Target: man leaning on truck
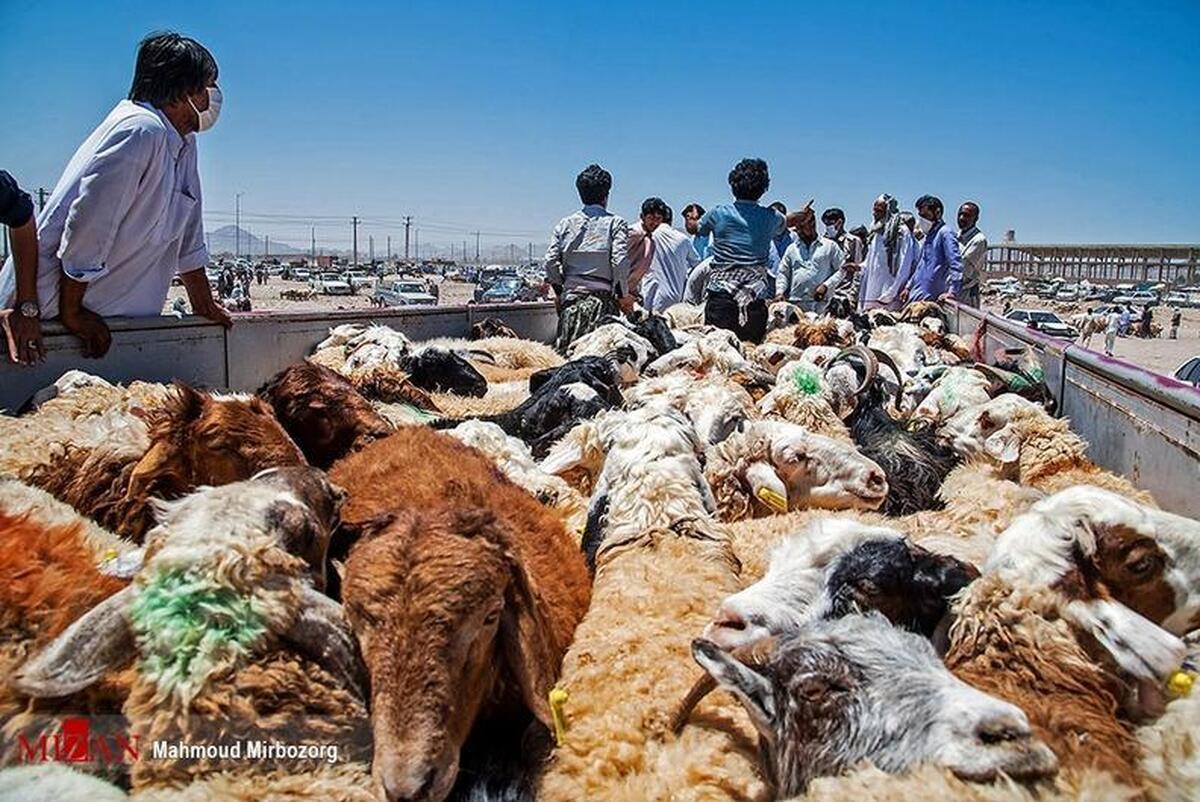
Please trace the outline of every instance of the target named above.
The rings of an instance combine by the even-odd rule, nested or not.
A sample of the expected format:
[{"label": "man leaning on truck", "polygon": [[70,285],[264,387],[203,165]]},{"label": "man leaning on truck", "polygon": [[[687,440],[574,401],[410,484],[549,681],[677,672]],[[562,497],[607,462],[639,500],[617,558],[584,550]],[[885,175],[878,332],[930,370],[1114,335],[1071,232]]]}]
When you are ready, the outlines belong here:
[{"label": "man leaning on truck", "polygon": [[[173,33],[150,35],[140,43],[131,90],[76,151],[51,195],[37,225],[36,301],[26,309],[35,319],[54,317],[83,341],[84,356],[101,357],[112,343],[105,317],[160,315],[173,277],[180,275],[195,313],[229,326],[230,315],[214,300],[204,270],[208,257],[204,239],[195,134],[215,124],[221,105],[217,65],[210,52],[195,40]],[[18,299],[18,270],[13,258],[0,271],[0,308],[11,308]]]}]

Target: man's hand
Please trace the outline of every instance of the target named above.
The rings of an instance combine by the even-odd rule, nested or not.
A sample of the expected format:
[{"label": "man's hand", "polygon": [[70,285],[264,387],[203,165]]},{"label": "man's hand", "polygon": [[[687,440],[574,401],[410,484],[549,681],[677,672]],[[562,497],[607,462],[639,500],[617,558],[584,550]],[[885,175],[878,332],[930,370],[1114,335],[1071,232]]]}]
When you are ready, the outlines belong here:
[{"label": "man's hand", "polygon": [[947,300],[952,300],[956,298],[953,292],[948,292],[941,294],[938,298],[939,303],[945,302]]},{"label": "man's hand", "polygon": [[104,319],[99,315],[81,306],[78,310],[71,312],[64,312],[60,315],[60,319],[65,328],[73,334],[81,339],[84,356],[88,358],[98,358],[104,356],[111,345],[112,339],[111,333]]},{"label": "man's hand", "polygon": [[9,357],[15,364],[32,365],[45,360],[40,322],[37,318],[32,318],[22,315],[17,311],[0,313],[0,315],[8,317],[4,326],[8,332],[8,347]]},{"label": "man's hand", "polygon": [[193,308],[194,314],[198,315],[220,324],[226,328],[230,328],[233,322],[229,311],[219,303],[209,297],[206,304]]},{"label": "man's hand", "polygon": [[909,296],[909,289],[906,287],[900,291],[898,298],[899,301],[902,306],[907,304]]},{"label": "man's hand", "polygon": [[847,276],[852,277],[860,268],[860,264],[853,262],[846,262],[843,266],[843,270]]},{"label": "man's hand", "polygon": [[827,293],[827,287],[823,284],[816,287],[813,292],[813,298],[818,301],[824,299]]}]

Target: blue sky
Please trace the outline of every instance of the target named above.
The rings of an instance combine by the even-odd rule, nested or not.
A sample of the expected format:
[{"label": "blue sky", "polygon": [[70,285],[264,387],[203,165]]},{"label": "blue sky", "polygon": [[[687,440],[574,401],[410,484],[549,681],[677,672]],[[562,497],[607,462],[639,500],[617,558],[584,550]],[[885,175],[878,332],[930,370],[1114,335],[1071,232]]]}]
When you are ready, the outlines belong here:
[{"label": "blue sky", "polygon": [[613,209],[632,217],[644,196],[660,195],[678,211],[691,199],[708,206],[728,198],[727,169],[742,156],[762,156],[772,167],[771,199],[842,206],[853,224],[867,219],[872,197],[887,190],[908,207],[919,193],[936,193],[951,207],[970,196],[983,206],[983,227],[995,241],[1009,227],[1025,242],[1197,242],[1200,230],[1193,194],[1200,186],[1200,3],[795,3],[579,3],[79,2],[0,0],[0,75],[4,76],[0,163],[29,188],[51,187],[75,148],[128,88],[137,40],[151,29],[174,28],[202,40],[219,60],[225,104],[219,125],[200,137],[204,198],[210,229],[227,223],[239,190],[248,228],[303,247],[308,241],[307,221],[259,215],[317,216],[320,243],[345,248],[352,213],[376,222],[362,226],[359,239],[403,236],[394,218],[414,214],[424,243],[462,242],[465,230],[484,230],[484,245],[543,240],[558,217],[577,205],[572,178],[587,162],[598,161],[614,173]]}]

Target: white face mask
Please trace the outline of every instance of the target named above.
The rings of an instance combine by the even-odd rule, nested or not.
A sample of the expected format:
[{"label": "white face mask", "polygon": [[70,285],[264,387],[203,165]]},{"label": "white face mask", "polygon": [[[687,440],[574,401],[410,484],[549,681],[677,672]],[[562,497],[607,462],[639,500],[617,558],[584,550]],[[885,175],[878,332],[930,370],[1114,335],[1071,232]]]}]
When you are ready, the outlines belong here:
[{"label": "white face mask", "polygon": [[216,123],[219,117],[223,99],[222,93],[219,87],[207,87],[209,99],[208,108],[202,112],[198,110],[189,97],[188,101],[198,116],[198,130],[202,132],[211,129]]},{"label": "white face mask", "polygon": [[918,227],[924,234],[928,234],[934,225],[934,222],[918,215],[916,222]]},{"label": "white face mask", "polygon": [[826,237],[831,238],[836,238],[838,235],[838,229],[836,225],[826,224],[824,226],[824,233]]}]

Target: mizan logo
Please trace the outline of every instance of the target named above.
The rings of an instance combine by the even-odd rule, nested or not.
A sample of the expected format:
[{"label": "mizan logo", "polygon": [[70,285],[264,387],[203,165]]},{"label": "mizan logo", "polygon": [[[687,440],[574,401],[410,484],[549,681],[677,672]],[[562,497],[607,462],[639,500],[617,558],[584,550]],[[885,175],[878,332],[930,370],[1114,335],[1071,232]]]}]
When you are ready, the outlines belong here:
[{"label": "mizan logo", "polygon": [[88,718],[68,718],[63,721],[59,732],[48,734],[44,732],[31,741],[25,734],[18,735],[18,759],[25,763],[44,763],[48,762],[120,764],[137,760],[140,756],[138,746],[139,736],[126,733],[93,733]]}]

